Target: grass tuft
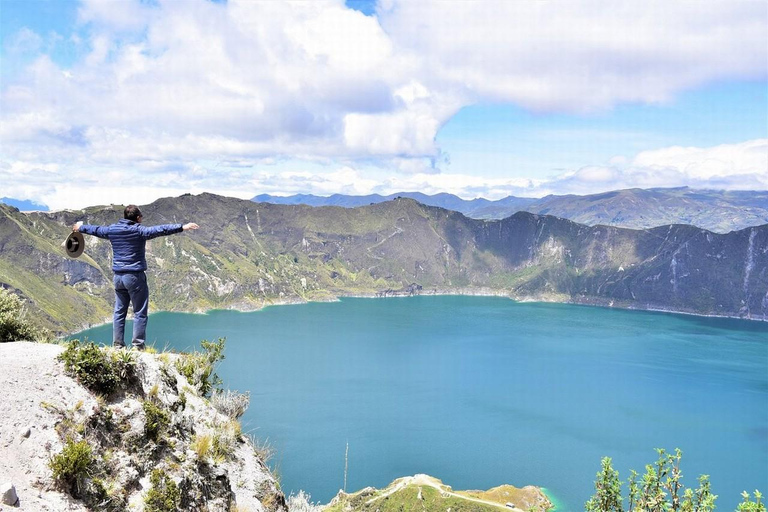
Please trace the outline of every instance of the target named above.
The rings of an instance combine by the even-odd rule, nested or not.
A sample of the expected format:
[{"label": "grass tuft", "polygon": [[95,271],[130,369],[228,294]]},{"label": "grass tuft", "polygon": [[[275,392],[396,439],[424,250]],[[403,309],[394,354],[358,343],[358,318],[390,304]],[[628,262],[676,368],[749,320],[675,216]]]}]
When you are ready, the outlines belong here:
[{"label": "grass tuft", "polygon": [[236,419],[242,416],[248,408],[250,401],[250,392],[242,393],[231,390],[220,391],[222,390],[215,390],[211,395],[210,401],[216,410],[232,419]]}]

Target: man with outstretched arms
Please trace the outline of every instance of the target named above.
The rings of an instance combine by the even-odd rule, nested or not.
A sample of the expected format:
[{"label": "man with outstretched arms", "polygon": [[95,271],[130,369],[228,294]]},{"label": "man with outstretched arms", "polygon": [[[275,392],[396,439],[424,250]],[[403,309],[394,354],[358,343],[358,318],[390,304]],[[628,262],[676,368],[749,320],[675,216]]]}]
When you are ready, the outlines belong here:
[{"label": "man with outstretched arms", "polygon": [[141,225],[143,218],[137,205],[128,205],[124,211],[124,218],[114,224],[107,226],[87,225],[77,221],[72,230],[110,240],[112,246],[115,296],[116,296],[113,323],[113,342],[116,347],[125,347],[124,334],[126,317],[129,305],[132,304],[134,315],[132,346],[139,350],[145,350],[146,330],[149,301],[149,292],[145,271],[147,267],[145,255],[146,241],[157,237],[169,235],[192,229],[199,229],[196,223],[178,224],[170,224],[147,227]]}]

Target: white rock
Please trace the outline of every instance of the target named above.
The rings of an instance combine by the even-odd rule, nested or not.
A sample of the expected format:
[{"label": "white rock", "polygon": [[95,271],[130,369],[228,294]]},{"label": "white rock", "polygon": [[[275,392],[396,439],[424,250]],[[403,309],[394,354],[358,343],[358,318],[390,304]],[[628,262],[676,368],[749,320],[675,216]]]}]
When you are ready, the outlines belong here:
[{"label": "white rock", "polygon": [[29,438],[29,437],[31,434],[31,428],[29,427],[24,427],[20,432],[20,437],[25,438]]},{"label": "white rock", "polygon": [[18,502],[18,497],[14,486],[11,482],[7,482],[0,485],[0,495],[2,495],[2,503],[6,505],[14,505]]}]

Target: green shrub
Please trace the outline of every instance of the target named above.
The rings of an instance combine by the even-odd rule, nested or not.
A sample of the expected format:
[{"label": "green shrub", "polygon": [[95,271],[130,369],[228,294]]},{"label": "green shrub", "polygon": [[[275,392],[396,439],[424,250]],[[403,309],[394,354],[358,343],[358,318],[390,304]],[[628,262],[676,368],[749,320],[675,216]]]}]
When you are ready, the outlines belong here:
[{"label": "green shrub", "polygon": [[158,441],[159,435],[167,429],[169,422],[169,414],[159,406],[150,400],[145,400],[143,403],[143,409],[145,416],[145,423],[144,432],[146,437],[156,442]]},{"label": "green shrub", "polygon": [[181,493],[179,488],[173,480],[167,476],[165,472],[159,469],[156,469],[151,472],[150,479],[151,487],[144,498],[145,512],[172,512],[177,510],[181,501]]},{"label": "green shrub", "polygon": [[752,502],[750,498],[750,494],[745,491],[742,494],[743,502],[737,506],[737,512],[766,512],[766,508],[765,504],[761,502],[762,494],[758,491],[756,489],[754,493],[756,501]]},{"label": "green shrub", "polygon": [[66,373],[78,379],[81,384],[90,390],[99,394],[108,395],[115,391],[121,383],[131,383],[135,378],[134,370],[135,360],[132,353],[125,351],[110,351],[101,348],[92,342],[85,342],[81,345],[80,340],[72,340],[67,345],[66,349],[60,354],[59,359],[64,362]]},{"label": "green shrub", "polygon": [[[701,475],[698,480],[699,485],[696,489],[690,488],[684,489],[680,467],[682,453],[678,448],[673,455],[662,449],[657,449],[658,459],[655,463],[646,465],[646,473],[638,479],[638,473],[632,469],[628,482],[628,510],[640,510],[650,512],[660,512],[670,510],[678,510],[682,512],[713,512],[717,495],[713,495],[708,475]],[[606,457],[602,461],[602,469],[596,476],[595,486],[596,492],[585,505],[586,512],[623,512],[623,502],[618,471],[613,469],[610,458]],[[737,508],[737,512],[766,512],[765,506],[761,501],[762,495],[755,490],[755,502],[751,502],[749,493],[742,493],[743,501]]]},{"label": "green shrub", "polygon": [[0,288],[0,342],[27,341],[45,341],[50,337],[47,332],[34,326],[25,318],[26,314],[21,299],[7,289]]},{"label": "green shrub", "polygon": [[53,472],[53,478],[59,483],[74,497],[80,497],[85,488],[86,480],[91,476],[94,464],[94,460],[91,448],[86,441],[75,442],[71,439],[68,439],[60,453],[53,456],[49,464]]},{"label": "green shrub", "polygon": [[216,342],[212,342],[205,340],[200,341],[204,352],[195,352],[188,354],[183,354],[176,360],[176,368],[187,380],[192,385],[204,396],[210,396],[211,391],[222,384],[221,378],[215,373],[215,369],[218,362],[224,359],[223,352],[226,338],[219,338]]}]

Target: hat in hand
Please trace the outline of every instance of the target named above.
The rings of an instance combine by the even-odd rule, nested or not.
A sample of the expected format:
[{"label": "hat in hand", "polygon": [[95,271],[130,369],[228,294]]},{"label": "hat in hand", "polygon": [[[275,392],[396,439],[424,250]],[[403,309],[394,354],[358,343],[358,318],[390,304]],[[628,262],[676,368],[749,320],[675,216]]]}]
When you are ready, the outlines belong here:
[{"label": "hat in hand", "polygon": [[73,231],[62,244],[62,246],[67,256],[71,258],[77,258],[83,253],[85,246],[85,241],[82,233]]}]

